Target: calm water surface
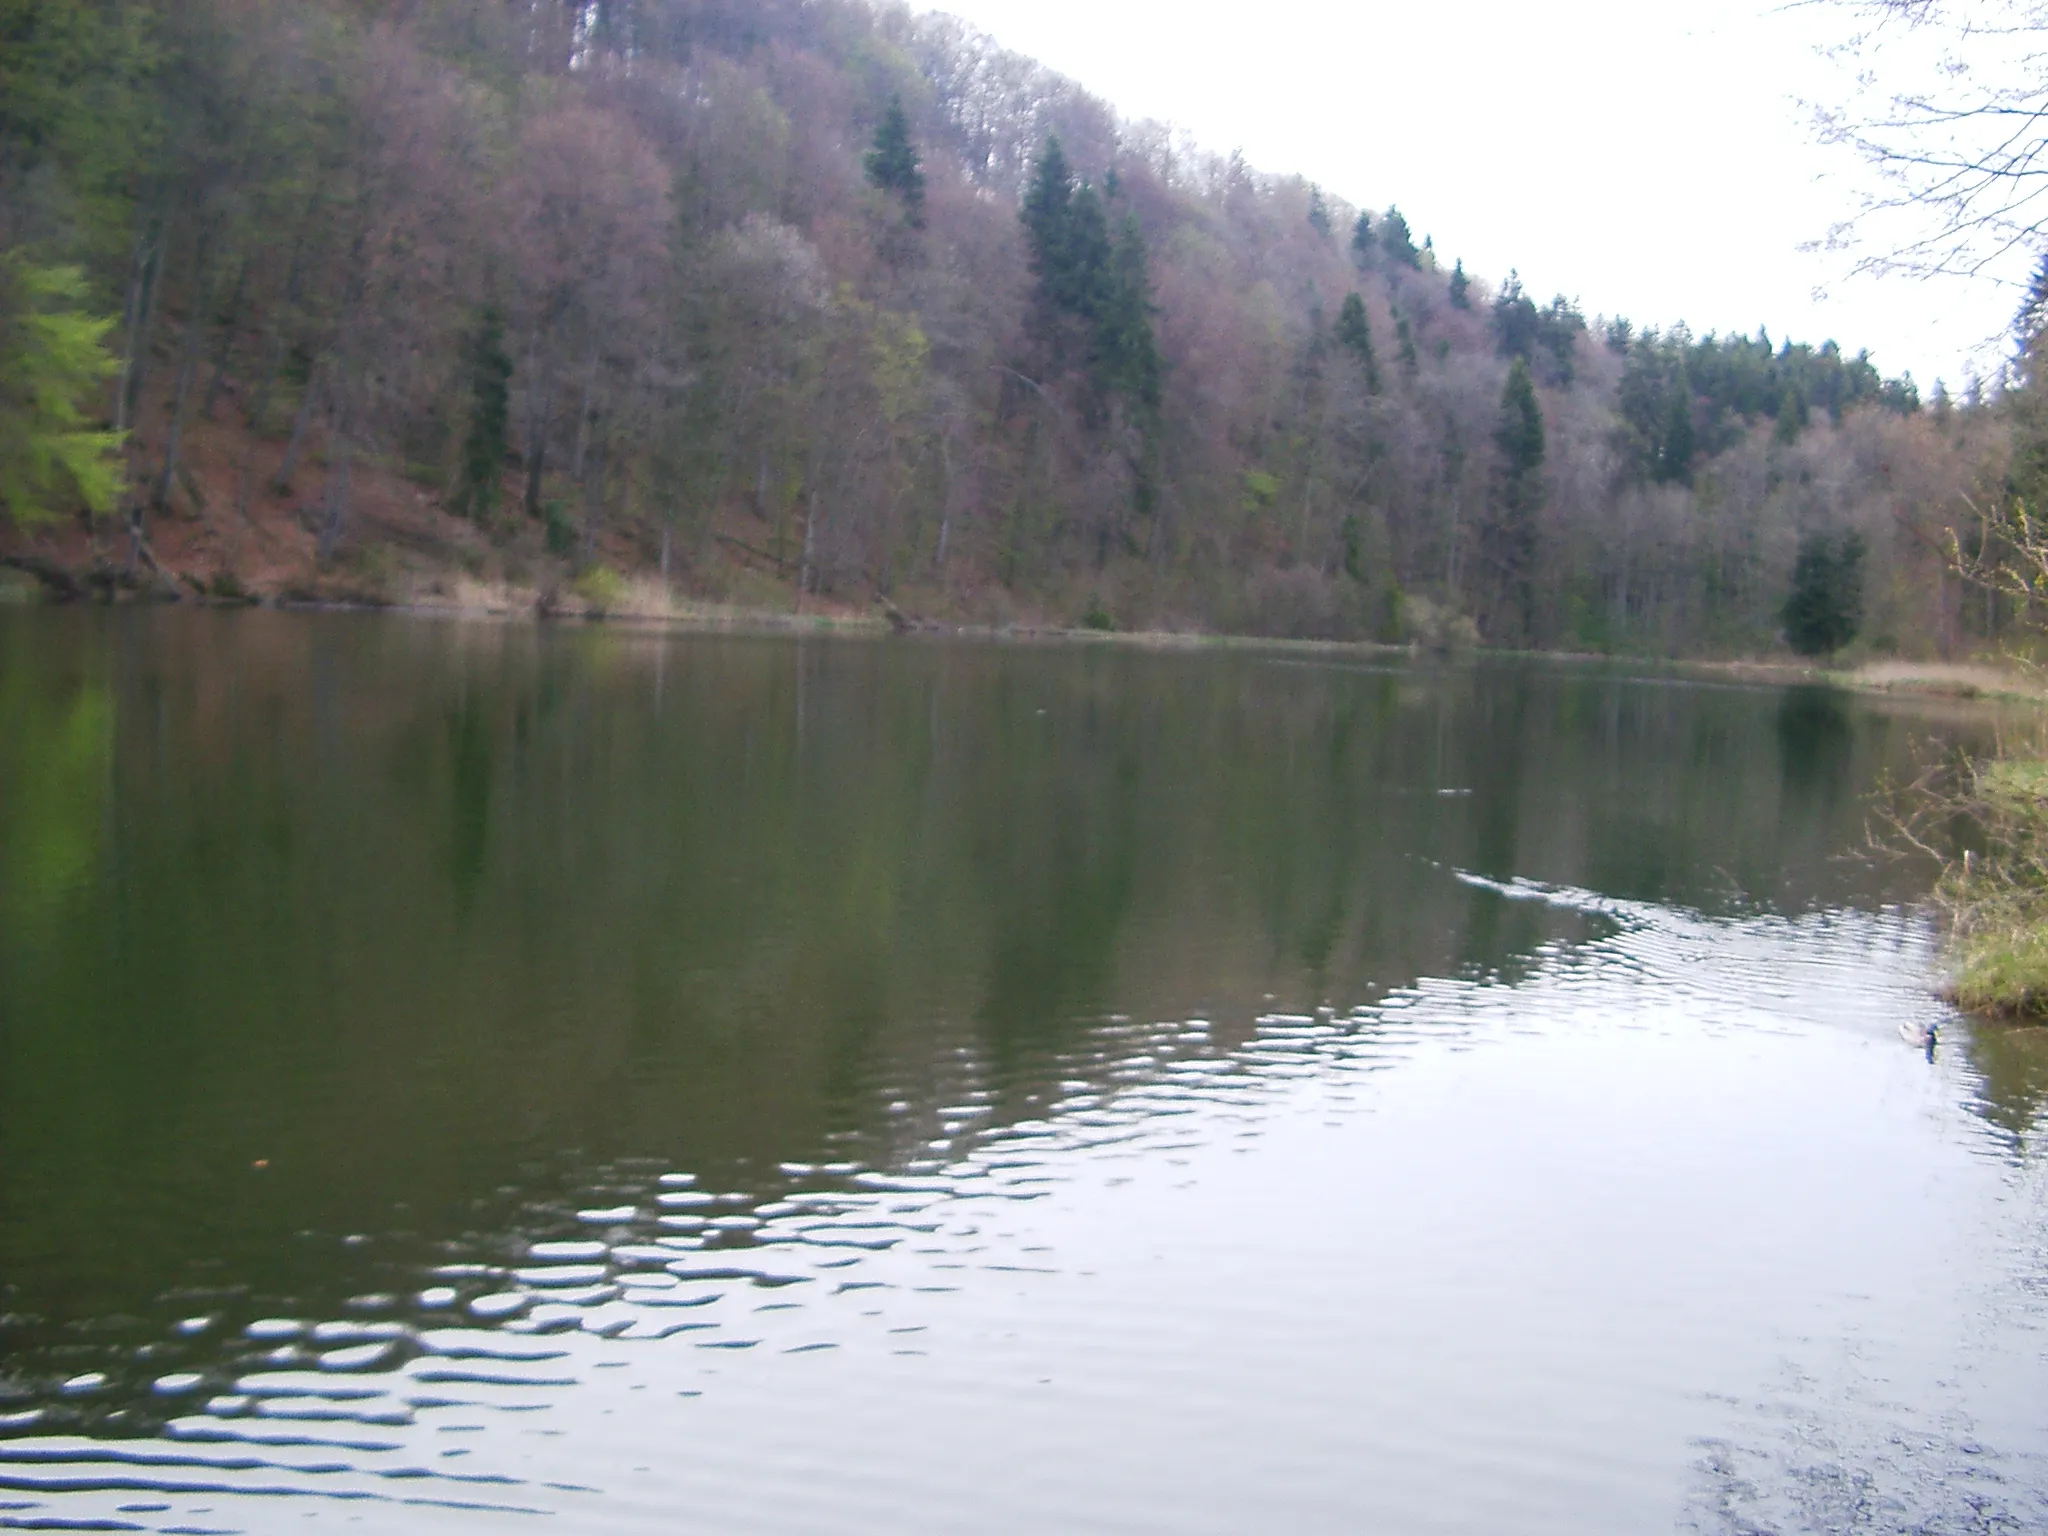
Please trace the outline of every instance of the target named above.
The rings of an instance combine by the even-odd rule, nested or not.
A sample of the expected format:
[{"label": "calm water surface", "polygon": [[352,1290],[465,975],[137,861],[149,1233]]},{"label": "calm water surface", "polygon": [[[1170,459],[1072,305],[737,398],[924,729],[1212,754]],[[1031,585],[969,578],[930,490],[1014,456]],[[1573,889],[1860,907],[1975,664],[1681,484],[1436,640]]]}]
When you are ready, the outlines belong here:
[{"label": "calm water surface", "polygon": [[[1288,657],[654,636],[340,616],[0,611],[0,1527],[157,1531],[761,1531],[2017,1532],[2048,1530],[2048,1038],[1956,1020],[1932,999],[1933,935],[1910,904],[1925,875],[1857,857],[1872,784],[1992,722],[1810,691],[1721,687],[1530,663],[1435,669]],[[1938,1022],[1932,1062],[1901,1035]]]}]

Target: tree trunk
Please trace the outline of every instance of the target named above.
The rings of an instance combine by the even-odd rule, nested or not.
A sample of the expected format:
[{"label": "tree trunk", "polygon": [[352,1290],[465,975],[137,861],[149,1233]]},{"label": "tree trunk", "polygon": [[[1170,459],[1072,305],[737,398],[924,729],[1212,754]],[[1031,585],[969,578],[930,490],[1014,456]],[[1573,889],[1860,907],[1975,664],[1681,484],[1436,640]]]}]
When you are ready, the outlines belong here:
[{"label": "tree trunk", "polygon": [[161,472],[152,504],[161,511],[167,507],[178,464],[189,394],[196,373],[205,323],[205,251],[203,243],[198,260],[199,271],[186,328]]},{"label": "tree trunk", "polygon": [[113,424],[117,431],[127,431],[132,424],[145,370],[145,343],[153,308],[161,251],[161,228],[153,219],[137,238],[125,311],[126,331],[125,354],[118,377]]}]

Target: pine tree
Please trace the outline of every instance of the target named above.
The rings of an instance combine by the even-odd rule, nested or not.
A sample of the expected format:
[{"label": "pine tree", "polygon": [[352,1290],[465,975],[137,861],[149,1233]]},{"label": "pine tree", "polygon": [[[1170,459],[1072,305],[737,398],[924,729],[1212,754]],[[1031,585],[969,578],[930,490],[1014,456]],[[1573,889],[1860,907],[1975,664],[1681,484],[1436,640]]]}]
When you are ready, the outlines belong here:
[{"label": "pine tree", "polygon": [[1469,310],[1471,306],[1469,290],[1470,286],[1469,280],[1462,267],[1462,259],[1455,263],[1453,272],[1449,280],[1449,301],[1453,307],[1462,310]]},{"label": "pine tree", "polygon": [[1520,635],[1528,635],[1533,621],[1533,581],[1537,540],[1537,520],[1544,498],[1542,470],[1546,452],[1545,429],[1533,378],[1526,360],[1517,358],[1504,385],[1495,440],[1499,466],[1499,484],[1495,511],[1488,532],[1488,551],[1499,577],[1503,602],[1517,614]]},{"label": "pine tree", "polygon": [[1161,371],[1154,332],[1148,258],[1136,216],[1126,213],[1112,242],[1103,195],[1086,182],[1077,187],[1057,138],[1052,138],[1041,155],[1021,211],[1037,288],[1034,307],[1039,338],[1049,371],[1057,373],[1074,364],[1074,323],[1084,339],[1088,378],[1100,403],[1122,398],[1149,430],[1160,403]]},{"label": "pine tree", "polygon": [[1536,347],[1539,327],[1539,313],[1533,301],[1527,297],[1519,278],[1518,270],[1511,269],[1509,277],[1494,299],[1491,317],[1499,356],[1530,360]]},{"label": "pine tree", "polygon": [[1147,250],[1135,215],[1125,214],[1104,277],[1094,318],[1097,384],[1105,393],[1123,396],[1148,429],[1161,404],[1161,367],[1152,322],[1153,315]]},{"label": "pine tree", "polygon": [[1034,168],[1032,181],[1020,208],[1020,219],[1026,229],[1030,267],[1042,290],[1049,295],[1059,292],[1064,285],[1070,245],[1074,188],[1072,174],[1058,137],[1049,138]]},{"label": "pine tree", "polygon": [[2003,403],[2013,425],[2013,452],[2007,475],[2007,499],[2024,505],[2031,516],[2039,517],[2048,512],[2048,257],[2043,258],[2034,276],[2026,299],[2015,320],[2017,388],[2009,391]]},{"label": "pine tree", "polygon": [[1341,307],[1335,330],[1336,340],[1358,361],[1368,394],[1378,394],[1380,381],[1368,317],[1360,294],[1353,292],[1348,294]]},{"label": "pine tree", "polygon": [[1070,205],[1065,258],[1054,293],[1062,307],[1092,325],[1098,325],[1110,301],[1112,250],[1103,198],[1092,185],[1084,183],[1075,192]]},{"label": "pine tree", "polygon": [[496,510],[502,474],[510,443],[509,384],[514,365],[504,346],[504,315],[496,305],[484,308],[470,346],[470,419],[463,447],[458,490],[451,506],[455,513],[486,523]]},{"label": "pine tree", "polygon": [[1377,246],[1371,217],[1368,212],[1361,211],[1355,220],[1351,238],[1351,248],[1355,263],[1362,268],[1370,264]]},{"label": "pine tree", "polygon": [[84,313],[87,285],[79,268],[33,264],[17,251],[0,254],[0,511],[23,525],[51,519],[78,503],[101,515],[112,510],[120,498],[124,480],[117,454],[123,435],[89,426],[81,402],[119,370],[103,342],[115,321]]},{"label": "pine tree", "polygon": [[1319,187],[1311,186],[1307,222],[1320,238],[1328,239],[1332,225],[1328,209]]},{"label": "pine tree", "polygon": [[1419,369],[1419,356],[1411,323],[1406,314],[1396,311],[1395,317],[1397,353],[1404,370],[1412,376]]},{"label": "pine tree", "polygon": [[886,193],[898,194],[903,201],[906,221],[912,229],[924,228],[925,179],[916,150],[911,141],[908,121],[900,96],[892,96],[864,162],[866,176],[870,183]]},{"label": "pine tree", "polygon": [[1837,537],[1818,532],[1801,538],[1789,592],[1781,615],[1788,644],[1801,656],[1831,655],[1854,638],[1862,622],[1864,543],[1854,530]]},{"label": "pine tree", "polygon": [[1413,241],[1409,225],[1397,207],[1390,207],[1382,221],[1381,243],[1388,256],[1398,263],[1413,268],[1420,268],[1421,253]]},{"label": "pine tree", "polygon": [[1660,484],[1690,484],[1694,459],[1697,447],[1693,416],[1693,392],[1686,370],[1681,366],[1668,392],[1666,421],[1657,449],[1655,477]]},{"label": "pine tree", "polygon": [[1773,437],[1778,444],[1788,446],[1797,442],[1810,421],[1810,408],[1804,392],[1795,384],[1788,383],[1782,390],[1777,408]]}]

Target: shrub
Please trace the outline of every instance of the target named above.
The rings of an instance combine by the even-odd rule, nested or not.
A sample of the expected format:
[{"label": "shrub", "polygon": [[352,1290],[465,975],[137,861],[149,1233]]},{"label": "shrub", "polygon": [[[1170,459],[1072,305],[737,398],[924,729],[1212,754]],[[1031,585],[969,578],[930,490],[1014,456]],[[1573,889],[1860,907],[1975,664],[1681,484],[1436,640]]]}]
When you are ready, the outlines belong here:
[{"label": "shrub", "polygon": [[601,615],[618,610],[624,603],[628,595],[628,584],[619,573],[605,565],[592,565],[580,574],[573,584],[573,589],[592,613]]}]

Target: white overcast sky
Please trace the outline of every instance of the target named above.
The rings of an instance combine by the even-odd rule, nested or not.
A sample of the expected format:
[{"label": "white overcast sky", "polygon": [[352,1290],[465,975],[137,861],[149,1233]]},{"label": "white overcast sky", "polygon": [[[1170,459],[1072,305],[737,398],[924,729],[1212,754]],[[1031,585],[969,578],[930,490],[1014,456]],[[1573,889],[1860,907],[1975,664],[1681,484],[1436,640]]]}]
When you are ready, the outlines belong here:
[{"label": "white overcast sky", "polygon": [[1774,337],[1866,347],[1887,375],[1910,369],[1925,393],[1939,376],[1958,390],[1970,360],[1989,376],[2018,295],[1993,283],[1848,276],[1848,256],[1800,249],[1850,213],[1868,174],[1848,153],[1819,146],[1800,98],[1827,99],[1842,77],[1814,49],[1845,24],[1840,14],[1755,0],[1352,0],[943,0],[938,5],[1103,95],[1126,119],[1162,118],[1217,152],[1238,149],[1261,171],[1302,174],[1368,209],[1398,203],[1419,237],[1432,233],[1440,256],[1496,283],[1514,267],[1538,298],[1562,291],[1593,313],[1723,332],[1767,326]]}]

